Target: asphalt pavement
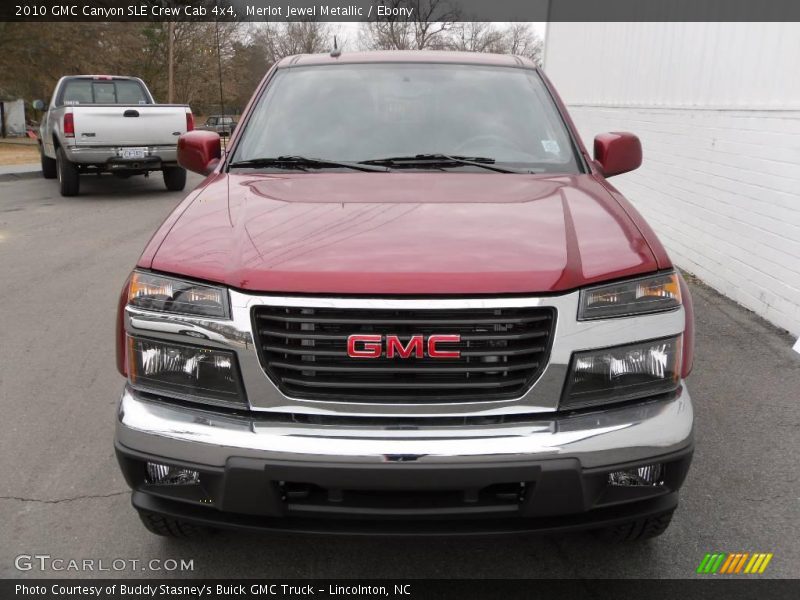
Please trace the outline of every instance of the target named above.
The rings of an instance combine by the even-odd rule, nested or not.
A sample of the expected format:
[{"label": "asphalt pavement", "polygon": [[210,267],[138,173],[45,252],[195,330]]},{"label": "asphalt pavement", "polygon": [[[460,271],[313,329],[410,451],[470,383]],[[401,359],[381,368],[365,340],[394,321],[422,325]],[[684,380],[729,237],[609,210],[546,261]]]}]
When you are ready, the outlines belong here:
[{"label": "asphalt pavement", "polygon": [[[105,576],[175,576],[293,578],[630,577],[692,577],[705,552],[773,552],[766,577],[800,577],[800,490],[798,461],[800,420],[800,354],[791,351],[794,339],[697,282],[691,284],[697,315],[697,360],[688,384],[697,410],[695,457],[672,526],[663,537],[641,544],[608,546],[585,534],[464,539],[381,539],[221,533],[206,541],[168,541],[145,532],[130,504],[129,493],[116,464],[112,445],[116,401],[123,383],[114,366],[114,328],[119,290],[151,233],[185,194],[166,192],[159,175],[147,178],[84,177],[80,197],[61,198],[55,181],[31,178],[0,182],[0,502],[0,577],[91,576],[93,572],[17,570],[14,559],[20,555],[46,555],[67,560],[102,559],[107,569],[113,560],[185,559],[193,561],[194,571],[145,572],[140,567],[93,574]],[[189,187],[201,179],[190,177]]]}]

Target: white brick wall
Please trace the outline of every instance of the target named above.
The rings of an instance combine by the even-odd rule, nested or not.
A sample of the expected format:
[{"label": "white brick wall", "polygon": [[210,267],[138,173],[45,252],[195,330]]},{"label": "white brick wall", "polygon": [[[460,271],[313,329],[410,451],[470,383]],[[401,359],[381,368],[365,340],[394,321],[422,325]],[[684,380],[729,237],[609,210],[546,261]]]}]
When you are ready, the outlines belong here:
[{"label": "white brick wall", "polygon": [[674,262],[728,296],[800,337],[800,75],[800,23],[549,23],[546,37],[545,69],[568,106],[589,149],[595,134],[606,131],[631,131],[642,138],[645,162],[638,171],[612,179],[614,184],[638,207],[663,241]]},{"label": "white brick wall", "polygon": [[[572,103],[615,106],[752,109],[800,109],[800,23],[735,23],[638,23],[634,22],[604,23],[548,23],[545,44],[544,68],[554,80],[562,96]],[[724,0],[729,4],[734,1],[749,2],[753,0]]]},{"label": "white brick wall", "polygon": [[724,294],[794,334],[800,335],[800,142],[800,111],[755,111],[641,108],[576,105],[569,108],[584,141],[590,149],[594,135],[606,131],[632,131],[641,137],[645,161],[639,170],[612,179],[613,183],[637,206],[665,244],[673,261]]}]

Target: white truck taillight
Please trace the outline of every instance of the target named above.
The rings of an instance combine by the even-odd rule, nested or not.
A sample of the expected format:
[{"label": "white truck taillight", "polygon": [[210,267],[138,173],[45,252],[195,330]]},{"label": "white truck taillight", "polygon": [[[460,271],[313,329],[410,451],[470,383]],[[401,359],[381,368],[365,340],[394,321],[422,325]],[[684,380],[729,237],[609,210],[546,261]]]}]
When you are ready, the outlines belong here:
[{"label": "white truck taillight", "polygon": [[187,132],[195,130],[194,129],[194,119],[193,114],[191,110],[187,110],[186,115],[186,130]]},{"label": "white truck taillight", "polygon": [[62,130],[65,137],[75,138],[74,115],[70,112],[66,112],[63,117],[63,121]]}]

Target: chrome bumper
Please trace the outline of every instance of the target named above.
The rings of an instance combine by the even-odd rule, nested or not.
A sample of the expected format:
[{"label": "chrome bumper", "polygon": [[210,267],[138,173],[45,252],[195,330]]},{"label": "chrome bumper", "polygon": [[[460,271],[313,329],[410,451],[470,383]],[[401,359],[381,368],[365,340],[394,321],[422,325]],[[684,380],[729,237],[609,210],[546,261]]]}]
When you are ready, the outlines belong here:
[{"label": "chrome bumper", "polygon": [[103,165],[110,161],[120,164],[127,162],[134,163],[144,163],[158,161],[165,163],[177,163],[177,146],[171,145],[169,146],[148,146],[148,156],[142,159],[123,160],[118,154],[118,146],[104,146],[100,147],[84,146],[79,147],[73,146],[63,146],[69,161],[73,163]]},{"label": "chrome bumper", "polygon": [[271,421],[268,412],[252,416],[232,416],[206,410],[189,408],[149,399],[126,385],[120,400],[116,430],[116,442],[122,448],[169,460],[223,467],[232,456],[302,463],[372,464],[399,460],[430,464],[465,464],[527,462],[559,458],[576,458],[584,469],[648,459],[686,449],[692,445],[693,409],[689,394],[684,384],[675,398],[568,416],[536,415],[526,422],[498,425],[404,427],[368,425],[311,425]]}]

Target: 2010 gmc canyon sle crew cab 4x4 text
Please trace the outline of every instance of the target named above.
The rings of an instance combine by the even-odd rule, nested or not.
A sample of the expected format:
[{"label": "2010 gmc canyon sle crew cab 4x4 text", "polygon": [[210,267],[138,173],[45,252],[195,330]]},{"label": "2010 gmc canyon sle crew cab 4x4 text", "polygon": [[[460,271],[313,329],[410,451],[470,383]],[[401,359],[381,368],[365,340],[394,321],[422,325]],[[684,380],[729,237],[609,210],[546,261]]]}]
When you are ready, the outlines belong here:
[{"label": "2010 gmc canyon sle crew cab 4x4 text", "polygon": [[118,369],[128,378],[118,408],[116,452],[145,527],[162,535],[188,535],[208,527],[395,534],[498,533],[582,528],[600,530],[609,539],[640,539],[661,534],[669,524],[693,451],[693,408],[684,380],[692,367],[693,319],[689,291],[648,224],[605,178],[639,167],[642,147],[631,133],[600,134],[591,159],[547,77],[529,61],[511,56],[427,52],[292,56],[275,65],[260,84],[223,156],[217,133],[189,132],[178,141],[181,165],[209,177],[176,208],[149,242],[121,295],[118,326]]}]

